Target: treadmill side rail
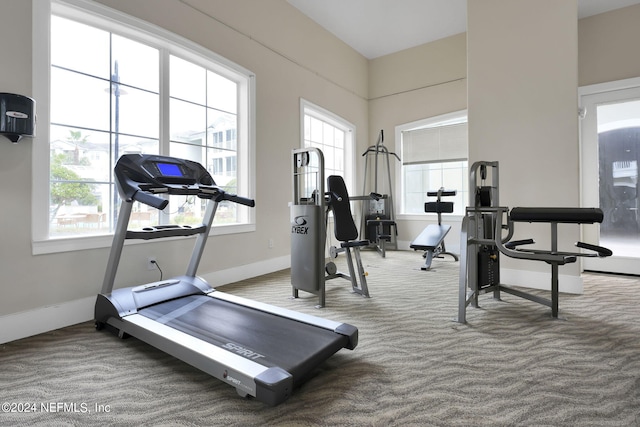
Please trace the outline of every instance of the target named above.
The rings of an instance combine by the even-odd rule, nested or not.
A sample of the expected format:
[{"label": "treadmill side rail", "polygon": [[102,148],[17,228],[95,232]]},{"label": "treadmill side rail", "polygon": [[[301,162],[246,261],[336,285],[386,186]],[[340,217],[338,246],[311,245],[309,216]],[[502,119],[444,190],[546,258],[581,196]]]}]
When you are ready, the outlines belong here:
[{"label": "treadmill side rail", "polygon": [[106,323],[109,317],[122,317],[136,313],[143,308],[166,300],[173,299],[196,294],[204,295],[214,290],[204,280],[198,277],[188,276],[179,276],[170,279],[133,287],[117,289],[106,295],[99,294],[95,308],[95,319],[97,322]]},{"label": "treadmill side rail", "polygon": [[109,319],[108,323],[112,326],[145,342],[203,371],[236,388],[238,394],[242,396],[250,395],[267,404],[274,406],[286,400],[291,394],[293,387],[293,377],[283,369],[277,368],[269,368],[170,327],[156,322],[138,314],[133,314],[121,320],[114,318]]},{"label": "treadmill side rail", "polygon": [[222,300],[249,307],[262,311],[274,314],[326,329],[335,331],[342,323],[299,312],[257,301],[248,299],[216,290],[216,291],[209,293],[209,296]]}]

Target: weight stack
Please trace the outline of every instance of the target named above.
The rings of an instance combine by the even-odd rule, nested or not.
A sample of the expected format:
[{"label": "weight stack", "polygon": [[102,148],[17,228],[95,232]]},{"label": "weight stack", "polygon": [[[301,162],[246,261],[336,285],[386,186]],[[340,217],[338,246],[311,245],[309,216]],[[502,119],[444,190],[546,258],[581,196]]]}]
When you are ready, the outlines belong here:
[{"label": "weight stack", "polygon": [[500,284],[499,253],[499,252],[496,246],[490,245],[481,245],[478,254],[478,288],[481,289]]}]

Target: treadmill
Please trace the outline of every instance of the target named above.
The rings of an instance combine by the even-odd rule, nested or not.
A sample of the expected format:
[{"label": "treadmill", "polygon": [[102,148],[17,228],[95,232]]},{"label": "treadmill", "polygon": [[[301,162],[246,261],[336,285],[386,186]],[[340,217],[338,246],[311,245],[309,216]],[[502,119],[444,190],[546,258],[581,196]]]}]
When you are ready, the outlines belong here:
[{"label": "treadmill", "polygon": [[[254,200],[227,193],[217,185],[205,168],[197,162],[165,156],[138,154],[127,154],[120,157],[114,169],[116,182],[122,201],[102,289],[95,304],[95,323],[98,330],[110,330],[121,338],[133,336],[235,387],[239,396],[250,396],[273,407],[286,400],[295,388],[310,377],[316,367],[342,348],[355,349],[358,339],[358,330],[354,326],[300,313],[217,291],[196,274],[218,205],[225,201],[254,207]],[[169,238],[178,236],[196,236],[194,248],[185,275],[137,286],[113,290],[115,277],[125,240]],[[207,200],[203,223],[197,226],[179,225],[159,225],[128,231],[133,202],[137,201],[161,210],[167,206],[168,200],[160,196],[167,195],[193,195]]]}]

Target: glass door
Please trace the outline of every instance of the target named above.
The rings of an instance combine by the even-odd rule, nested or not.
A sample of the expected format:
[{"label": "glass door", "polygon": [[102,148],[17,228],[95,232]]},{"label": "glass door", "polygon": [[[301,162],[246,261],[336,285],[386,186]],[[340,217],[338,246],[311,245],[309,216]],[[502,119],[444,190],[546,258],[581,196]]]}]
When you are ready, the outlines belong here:
[{"label": "glass door", "polygon": [[640,155],[640,79],[610,83],[581,88],[581,110],[582,200],[583,205],[588,207],[597,206],[603,210],[604,220],[600,226],[584,226],[584,240],[607,247],[613,251],[613,257],[601,259],[585,258],[583,265],[584,270],[590,270],[629,274],[640,274],[640,188],[639,177]]}]

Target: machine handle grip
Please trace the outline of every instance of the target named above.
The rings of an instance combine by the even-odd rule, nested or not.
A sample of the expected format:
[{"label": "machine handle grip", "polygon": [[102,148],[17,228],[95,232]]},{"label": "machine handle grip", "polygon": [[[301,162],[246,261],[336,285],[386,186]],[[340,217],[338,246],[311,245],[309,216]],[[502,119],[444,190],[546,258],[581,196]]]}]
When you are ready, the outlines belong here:
[{"label": "machine handle grip", "polygon": [[255,207],[255,200],[253,199],[248,198],[232,194],[225,193],[223,197],[223,200],[227,200],[236,203],[251,207]]},{"label": "machine handle grip", "polygon": [[159,210],[163,210],[167,205],[169,201],[163,198],[141,191],[136,191],[133,196],[132,199],[136,201],[140,202],[153,207]]},{"label": "machine handle grip", "polygon": [[599,257],[607,257],[612,255],[613,254],[611,250],[607,248],[582,242],[576,242],[576,247],[585,249],[593,251],[597,253]]},{"label": "machine handle grip", "polygon": [[536,242],[532,239],[525,239],[523,240],[510,241],[503,245],[509,249],[514,249],[518,246],[532,244]]},{"label": "machine handle grip", "polygon": [[325,195],[328,196],[325,200],[330,203],[332,199],[333,200],[342,201],[342,197],[336,193],[332,191],[325,192]]}]

